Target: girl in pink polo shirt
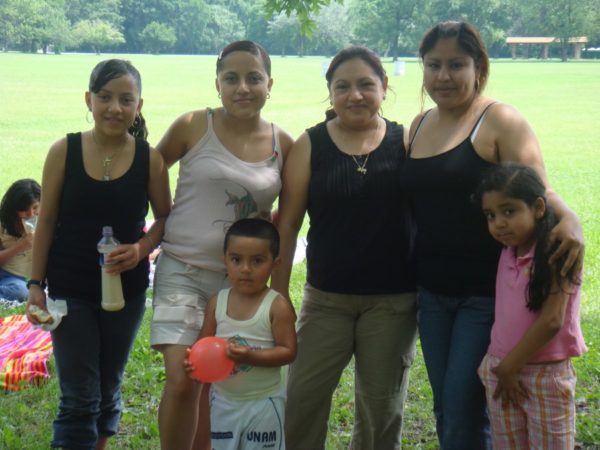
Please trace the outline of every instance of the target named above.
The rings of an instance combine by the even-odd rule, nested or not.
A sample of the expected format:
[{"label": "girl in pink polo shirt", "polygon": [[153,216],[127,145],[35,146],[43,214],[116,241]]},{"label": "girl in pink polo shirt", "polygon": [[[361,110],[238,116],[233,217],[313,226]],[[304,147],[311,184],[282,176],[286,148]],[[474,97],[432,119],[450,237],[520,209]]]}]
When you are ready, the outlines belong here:
[{"label": "girl in pink polo shirt", "polygon": [[505,163],[494,167],[483,179],[474,196],[474,200],[482,207],[491,235],[505,246],[501,254],[497,273],[495,319],[491,334],[491,343],[479,369],[479,375],[485,387],[491,421],[494,449],[517,449],[540,448],[574,449],[575,431],[575,415],[574,394],[576,378],[570,359],[587,351],[582,335],[579,322],[580,292],[580,267],[561,274],[562,261],[548,262],[549,234],[557,221],[545,198],[546,187],[534,169],[515,163]]}]

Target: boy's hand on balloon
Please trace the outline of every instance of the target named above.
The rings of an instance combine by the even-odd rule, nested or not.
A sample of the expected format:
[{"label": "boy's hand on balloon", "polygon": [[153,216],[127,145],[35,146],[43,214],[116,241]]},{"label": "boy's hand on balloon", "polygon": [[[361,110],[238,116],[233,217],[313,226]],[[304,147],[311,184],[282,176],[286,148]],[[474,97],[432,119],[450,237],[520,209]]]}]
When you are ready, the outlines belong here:
[{"label": "boy's hand on balloon", "polygon": [[227,356],[232,360],[238,364],[243,363],[247,363],[249,358],[250,352],[252,351],[249,347],[237,344],[237,343],[230,341],[228,347],[227,352]]}]

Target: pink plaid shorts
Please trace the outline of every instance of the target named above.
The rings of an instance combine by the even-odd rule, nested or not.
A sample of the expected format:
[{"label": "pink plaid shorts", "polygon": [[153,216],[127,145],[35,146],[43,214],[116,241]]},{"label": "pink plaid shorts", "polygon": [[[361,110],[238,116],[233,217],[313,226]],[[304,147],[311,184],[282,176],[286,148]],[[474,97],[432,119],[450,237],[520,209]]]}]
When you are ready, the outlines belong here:
[{"label": "pink plaid shorts", "polygon": [[494,450],[514,449],[573,450],[575,441],[575,408],[574,399],[576,380],[575,372],[569,359],[558,363],[526,365],[520,372],[520,380],[530,397],[517,406],[512,402],[503,405],[502,399],[492,399],[497,383],[497,377],[490,371],[500,363],[501,359],[486,354],[478,370],[478,373],[485,387],[492,432]]}]

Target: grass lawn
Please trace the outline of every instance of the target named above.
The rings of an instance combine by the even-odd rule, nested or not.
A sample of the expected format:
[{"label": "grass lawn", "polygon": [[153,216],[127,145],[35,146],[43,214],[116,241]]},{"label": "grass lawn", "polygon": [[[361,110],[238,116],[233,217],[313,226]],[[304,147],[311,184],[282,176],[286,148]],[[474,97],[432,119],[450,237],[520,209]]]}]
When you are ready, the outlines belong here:
[{"label": "grass lawn", "polygon": [[[492,61],[488,94],[514,106],[525,115],[539,138],[551,184],[579,215],[583,223],[587,241],[585,279],[583,291],[582,324],[589,352],[574,362],[578,375],[577,401],[578,411],[577,439],[583,448],[600,448],[600,332],[596,324],[600,319],[600,197],[600,158],[598,152],[600,129],[597,123],[600,112],[600,62],[512,61]],[[84,96],[90,71],[96,63],[109,55],[35,55],[0,53],[0,195],[17,178],[32,177],[40,180],[45,153],[52,143],[68,132],[88,129]],[[180,114],[188,110],[219,104],[214,85],[214,56],[167,56],[127,55],[142,74],[144,105],[143,111],[149,126],[151,144],[156,144],[170,123]],[[156,415],[164,376],[161,357],[149,349],[149,316],[148,310],[127,369],[124,387],[125,409],[120,433],[112,442],[112,449],[159,449]],[[324,58],[273,57],[274,86],[263,115],[296,136],[321,119],[328,104],[326,87],[322,72]],[[52,421],[57,407],[58,385],[54,375],[45,386],[16,393],[0,393],[0,449],[48,449]],[[404,433],[405,449],[432,449],[437,447],[431,409],[431,393],[420,354],[412,370]],[[385,117],[408,125],[420,108],[420,66],[415,60],[407,60],[405,76],[390,76],[391,92],[383,107]],[[344,373],[335,397],[331,415],[328,449],[347,448],[351,434],[353,399],[353,370],[350,366]],[[302,263],[295,266],[292,282],[292,295],[299,308],[306,267]],[[393,75],[393,62],[385,60],[387,72]],[[16,313],[0,307],[0,316]],[[176,186],[175,168],[171,173],[171,185]]]}]

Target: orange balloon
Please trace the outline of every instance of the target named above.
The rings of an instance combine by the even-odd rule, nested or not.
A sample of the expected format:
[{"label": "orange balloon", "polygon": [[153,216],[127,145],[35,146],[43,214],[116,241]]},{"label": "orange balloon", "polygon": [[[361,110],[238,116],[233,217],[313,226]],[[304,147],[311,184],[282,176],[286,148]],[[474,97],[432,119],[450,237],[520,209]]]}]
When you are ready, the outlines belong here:
[{"label": "orange balloon", "polygon": [[211,383],[221,381],[228,377],[231,373],[235,364],[227,355],[228,342],[222,338],[214,336],[208,336],[197,341],[191,348],[188,358],[189,362],[193,365],[194,370],[191,374],[192,377],[203,383]]}]

